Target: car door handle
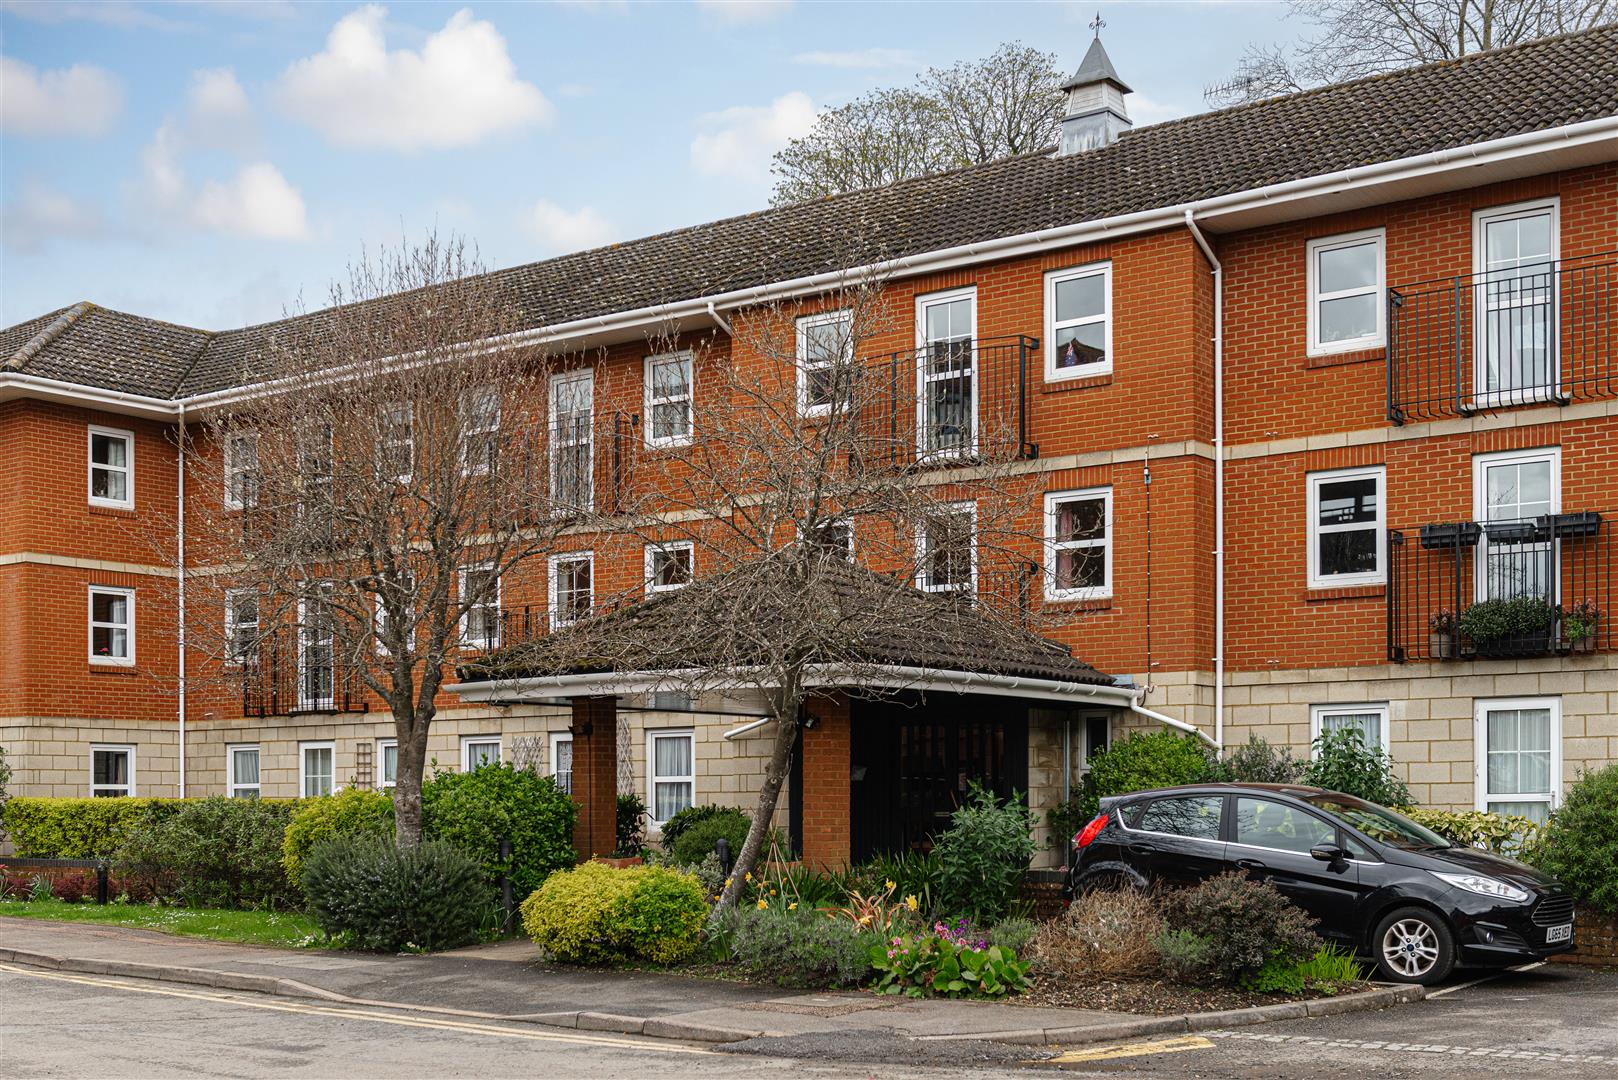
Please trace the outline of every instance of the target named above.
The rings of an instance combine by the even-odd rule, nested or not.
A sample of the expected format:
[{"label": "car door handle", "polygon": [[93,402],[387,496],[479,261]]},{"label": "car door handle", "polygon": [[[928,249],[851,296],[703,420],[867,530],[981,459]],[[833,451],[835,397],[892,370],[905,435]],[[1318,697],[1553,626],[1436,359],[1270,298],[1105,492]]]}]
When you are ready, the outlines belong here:
[{"label": "car door handle", "polygon": [[1255,859],[1241,859],[1236,861],[1235,865],[1240,868],[1250,871],[1261,871],[1265,869],[1265,864]]},{"label": "car door handle", "polygon": [[1137,842],[1129,844],[1128,849],[1131,853],[1138,854],[1146,854],[1154,852],[1157,850],[1156,846],[1151,844]]}]

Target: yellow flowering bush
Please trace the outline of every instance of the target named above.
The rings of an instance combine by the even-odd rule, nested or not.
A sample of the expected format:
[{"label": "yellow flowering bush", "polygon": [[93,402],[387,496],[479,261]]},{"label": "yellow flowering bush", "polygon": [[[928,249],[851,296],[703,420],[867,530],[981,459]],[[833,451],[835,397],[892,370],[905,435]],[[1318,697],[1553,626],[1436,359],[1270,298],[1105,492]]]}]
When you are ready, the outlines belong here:
[{"label": "yellow flowering bush", "polygon": [[595,964],[629,960],[671,965],[685,959],[696,949],[708,909],[702,888],[692,875],[662,867],[646,866],[617,869],[598,863],[587,863],[572,870],[555,872],[521,906],[523,926],[535,943],[566,963]]}]

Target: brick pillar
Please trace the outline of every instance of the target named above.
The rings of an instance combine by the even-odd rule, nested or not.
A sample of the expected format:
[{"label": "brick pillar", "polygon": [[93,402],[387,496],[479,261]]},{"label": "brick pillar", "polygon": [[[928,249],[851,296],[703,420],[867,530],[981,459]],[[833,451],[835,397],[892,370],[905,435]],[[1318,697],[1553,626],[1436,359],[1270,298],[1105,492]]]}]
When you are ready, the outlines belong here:
[{"label": "brick pillar", "polygon": [[574,835],[574,846],[580,861],[587,860],[596,855],[608,855],[616,848],[617,729],[616,696],[572,698],[572,720],[573,752],[572,794],[580,808]]},{"label": "brick pillar", "polygon": [[809,867],[835,869],[849,865],[851,849],[851,788],[850,784],[851,736],[849,703],[846,695],[840,693],[832,697],[813,699],[808,712],[815,722],[802,733],[802,781],[803,861]]}]

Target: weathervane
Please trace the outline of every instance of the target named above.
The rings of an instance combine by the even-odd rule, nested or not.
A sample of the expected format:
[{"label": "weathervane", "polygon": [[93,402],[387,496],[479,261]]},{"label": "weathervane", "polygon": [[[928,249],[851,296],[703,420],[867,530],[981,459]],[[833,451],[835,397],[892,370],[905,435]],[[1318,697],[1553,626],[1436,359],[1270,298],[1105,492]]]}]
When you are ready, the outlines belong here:
[{"label": "weathervane", "polygon": [[1107,25],[1101,16],[1098,10],[1094,19],[1087,26],[1093,30],[1096,39],[1099,39],[1100,30]]}]

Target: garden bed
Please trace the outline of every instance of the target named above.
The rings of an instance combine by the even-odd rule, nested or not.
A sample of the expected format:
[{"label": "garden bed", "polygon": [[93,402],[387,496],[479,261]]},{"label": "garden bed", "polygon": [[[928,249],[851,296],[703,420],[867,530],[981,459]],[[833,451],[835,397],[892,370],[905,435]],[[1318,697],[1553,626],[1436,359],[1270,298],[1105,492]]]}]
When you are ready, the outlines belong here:
[{"label": "garden bed", "polygon": [[1015,1005],[1125,1012],[1140,1015],[1173,1015],[1244,1008],[1337,996],[1373,989],[1370,983],[1341,983],[1333,991],[1307,990],[1296,994],[1255,992],[1232,987],[1202,988],[1179,984],[1160,979],[1099,979],[1088,982],[1078,982],[1035,974],[1028,991],[1006,1000]]}]

